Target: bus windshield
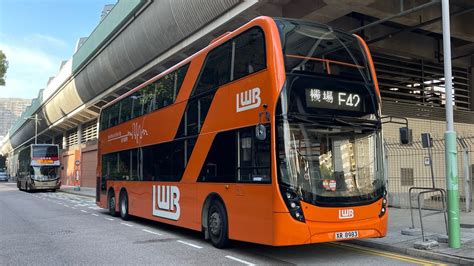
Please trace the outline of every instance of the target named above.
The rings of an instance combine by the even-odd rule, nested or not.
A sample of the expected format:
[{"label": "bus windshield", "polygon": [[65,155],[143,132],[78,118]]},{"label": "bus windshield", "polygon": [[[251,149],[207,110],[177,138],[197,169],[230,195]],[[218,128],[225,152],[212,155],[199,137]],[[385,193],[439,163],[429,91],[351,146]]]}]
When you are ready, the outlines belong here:
[{"label": "bus windshield", "polygon": [[338,76],[342,78],[355,79],[370,83],[372,78],[367,63],[367,59],[361,44],[355,36],[333,30],[331,27],[314,23],[293,20],[279,19],[275,19],[279,29],[285,62],[285,68],[287,73],[306,73]]},{"label": "bus windshield", "polygon": [[31,174],[34,174],[34,179],[37,180],[41,181],[55,179],[58,177],[58,173],[59,167],[55,166],[34,166],[33,168],[32,166],[33,173]]},{"label": "bus windshield", "polygon": [[356,205],[373,201],[381,197],[385,188],[383,176],[380,119],[380,106],[375,93],[375,86],[371,76],[366,53],[356,36],[336,31],[330,27],[309,22],[281,19],[276,19],[281,38],[286,74],[286,83],[282,90],[276,112],[278,173],[280,184],[296,192],[305,201],[312,204],[329,206]]},{"label": "bus windshield", "polygon": [[32,148],[32,157],[35,158],[57,158],[58,156],[58,147],[56,146],[37,146],[33,145]]},{"label": "bus windshield", "polygon": [[354,203],[376,199],[384,185],[381,150],[381,133],[374,128],[370,130],[370,126],[358,127],[343,125],[330,125],[330,123],[312,123],[289,116],[288,119],[280,119],[277,127],[278,139],[278,163],[280,179],[280,183],[291,188],[299,194],[304,201],[315,204]]}]

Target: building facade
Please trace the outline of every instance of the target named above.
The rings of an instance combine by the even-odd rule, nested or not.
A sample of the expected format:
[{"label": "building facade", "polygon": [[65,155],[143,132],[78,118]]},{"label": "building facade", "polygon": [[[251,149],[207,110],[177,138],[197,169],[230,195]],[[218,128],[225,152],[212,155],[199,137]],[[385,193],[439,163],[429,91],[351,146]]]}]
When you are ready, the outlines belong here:
[{"label": "building facade", "polygon": [[7,135],[8,131],[14,123],[31,103],[31,99],[11,98],[0,98],[0,140]]}]

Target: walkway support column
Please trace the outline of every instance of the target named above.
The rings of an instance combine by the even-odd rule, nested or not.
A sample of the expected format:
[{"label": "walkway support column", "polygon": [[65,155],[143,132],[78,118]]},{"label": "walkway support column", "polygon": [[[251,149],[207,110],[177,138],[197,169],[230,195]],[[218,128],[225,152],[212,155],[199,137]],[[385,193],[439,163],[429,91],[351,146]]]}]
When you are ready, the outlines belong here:
[{"label": "walkway support column", "polygon": [[443,34],[444,64],[445,89],[446,101],[446,115],[447,129],[445,133],[445,162],[447,194],[448,210],[448,227],[449,247],[454,248],[460,248],[460,232],[459,209],[458,175],[457,170],[457,139],[454,127],[453,114],[453,99],[452,76],[451,56],[450,27],[449,0],[442,0],[442,22]]}]

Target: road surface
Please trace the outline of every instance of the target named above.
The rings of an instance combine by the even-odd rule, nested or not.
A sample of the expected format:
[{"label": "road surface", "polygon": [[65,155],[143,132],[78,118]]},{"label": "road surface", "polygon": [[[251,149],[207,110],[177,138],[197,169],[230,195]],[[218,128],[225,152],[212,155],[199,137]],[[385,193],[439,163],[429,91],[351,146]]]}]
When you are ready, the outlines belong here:
[{"label": "road surface", "polygon": [[270,264],[312,264],[335,265],[412,265],[438,263],[432,261],[370,249],[344,243],[336,243],[316,244],[292,247],[274,247],[238,242],[234,242],[231,248],[223,250],[216,249],[197,232],[146,220],[135,218],[130,221],[124,221],[119,218],[110,216],[106,210],[97,207],[93,198],[74,195],[58,192],[35,192],[31,193],[19,191],[14,183],[2,183],[0,187],[0,265],[33,264],[170,264],[176,265],[189,264],[229,264],[233,265]]}]

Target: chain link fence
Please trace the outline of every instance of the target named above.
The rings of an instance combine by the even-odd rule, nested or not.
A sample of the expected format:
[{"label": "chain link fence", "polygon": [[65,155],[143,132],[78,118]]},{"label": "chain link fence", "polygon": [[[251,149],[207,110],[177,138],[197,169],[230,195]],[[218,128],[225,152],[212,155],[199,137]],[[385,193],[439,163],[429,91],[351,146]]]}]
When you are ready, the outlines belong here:
[{"label": "chain link fence", "polygon": [[[413,193],[410,200],[408,191],[412,187],[421,187],[432,188],[433,186],[431,167],[433,167],[434,187],[439,188],[446,189],[445,158],[445,151],[444,139],[433,139],[431,149],[432,159],[430,160],[428,148],[423,148],[421,141],[415,141],[407,145],[403,145],[396,141],[391,141],[385,140],[385,162],[388,182],[389,200],[390,206],[405,208],[409,208],[411,200],[413,207],[417,207],[417,193]],[[460,199],[460,209],[464,211],[468,211],[472,210],[473,198],[474,154],[474,136],[468,137],[458,137],[457,146],[458,179]],[[421,202],[422,208],[429,209],[442,209],[441,194],[432,192],[423,195]]]}]

